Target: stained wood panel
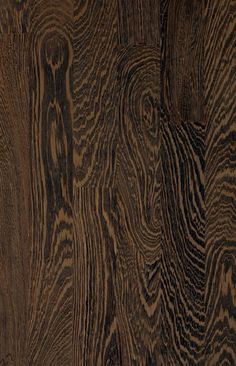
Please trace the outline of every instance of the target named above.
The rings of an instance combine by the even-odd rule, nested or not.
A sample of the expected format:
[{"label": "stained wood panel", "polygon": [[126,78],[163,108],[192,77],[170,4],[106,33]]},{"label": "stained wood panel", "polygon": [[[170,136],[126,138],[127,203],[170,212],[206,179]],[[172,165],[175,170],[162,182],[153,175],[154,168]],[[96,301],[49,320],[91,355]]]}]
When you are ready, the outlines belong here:
[{"label": "stained wood panel", "polygon": [[116,284],[118,280],[116,277],[117,253],[115,231],[116,199],[114,189],[108,188],[92,188],[82,187],[77,190],[75,194],[76,230],[75,263],[75,285],[73,351],[74,358],[73,365],[122,365],[121,352],[122,345],[120,338],[119,324],[117,322],[116,299]]},{"label": "stained wood panel", "polygon": [[118,317],[121,328],[121,333],[123,349],[123,364],[144,365],[148,362],[155,365],[158,360],[158,355],[160,324],[159,320],[160,308],[160,268],[161,246],[160,203],[160,152],[159,95],[160,88],[159,77],[159,48],[132,45],[121,50],[118,61],[118,79],[120,88],[119,101],[119,144],[117,158],[117,172],[116,176],[118,228],[116,235],[118,240],[117,265],[117,275],[120,279],[117,291],[119,312]]},{"label": "stained wood panel", "polygon": [[161,194],[162,235],[162,259],[161,282],[162,293],[161,314],[161,352],[163,365],[193,365],[204,364],[203,357],[203,348],[205,320],[204,290],[205,284],[205,222],[204,177],[205,127],[203,113],[203,61],[204,49],[203,36],[204,12],[203,3],[198,1],[186,2],[188,1],[161,1],[161,134],[161,167],[162,171]]},{"label": "stained wood panel", "polygon": [[73,126],[74,156],[75,184],[79,187],[85,186],[98,187],[109,187],[113,186],[116,156],[117,134],[117,27],[117,7],[116,0],[104,0],[93,2],[88,1],[82,2],[80,1],[76,2],[74,10],[74,38],[73,36],[74,58],[73,66],[74,72],[74,86],[73,90],[74,102],[74,122]]},{"label": "stained wood panel", "polygon": [[165,0],[6,0],[0,2],[0,365],[35,366],[164,365],[236,365],[235,280],[236,256],[235,155],[235,46],[236,0],[209,1]]},{"label": "stained wood panel", "polygon": [[160,278],[161,270],[160,266],[161,254],[160,193],[161,189],[160,164],[160,47],[159,20],[159,3],[155,1],[131,1],[127,4],[118,0],[119,21],[118,26],[119,52],[117,65],[118,73],[119,98],[118,109],[118,146],[116,175],[117,201],[117,223],[116,227],[117,249],[117,314],[121,337],[122,351],[122,365],[154,365],[160,363]]},{"label": "stained wood panel", "polygon": [[72,205],[73,187],[72,101],[72,40],[73,4],[69,1],[62,3],[41,1],[34,2],[31,11],[30,26],[28,35],[30,43],[29,53],[30,81],[31,99],[30,97],[31,137],[30,153],[31,159],[31,228],[32,232],[29,299],[30,303],[28,318],[27,356],[28,364],[39,365],[45,364],[69,365],[72,361],[72,318],[73,290],[72,286],[73,274],[73,209]]},{"label": "stained wood panel", "polygon": [[206,286],[205,296],[206,310],[206,323],[205,340],[206,354],[205,361],[207,365],[236,364],[236,320],[235,316],[236,302],[235,284],[236,280],[236,205],[235,201],[236,193],[236,177],[235,173],[236,151],[236,126],[235,103],[236,84],[235,69],[235,41],[236,19],[235,13],[236,2],[228,0],[223,2],[207,1],[205,12],[205,47],[204,70],[205,96],[206,140],[206,151],[205,158],[206,162],[205,185],[206,219]]},{"label": "stained wood panel", "polygon": [[30,250],[31,246],[29,188],[30,181],[29,172],[30,159],[29,152],[30,143],[29,124],[29,102],[27,53],[28,43],[24,36],[17,36],[10,34],[5,34],[0,40],[0,361],[2,365],[17,365],[25,363],[25,352],[26,348],[25,341],[27,329],[28,311],[27,291],[29,284],[28,271]]}]

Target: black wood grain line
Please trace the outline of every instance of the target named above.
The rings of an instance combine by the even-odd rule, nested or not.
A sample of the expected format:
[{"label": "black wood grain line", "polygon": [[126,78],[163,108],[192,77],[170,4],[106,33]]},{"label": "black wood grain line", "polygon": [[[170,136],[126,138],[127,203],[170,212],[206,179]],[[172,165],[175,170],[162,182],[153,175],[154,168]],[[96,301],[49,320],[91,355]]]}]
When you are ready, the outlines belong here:
[{"label": "black wood grain line", "polygon": [[27,332],[27,291],[29,284],[28,274],[30,246],[31,241],[29,228],[30,224],[30,219],[29,215],[30,207],[28,198],[30,193],[29,188],[30,184],[28,171],[30,138],[29,129],[29,101],[27,52],[28,46],[27,37],[6,34],[0,38],[0,360],[0,364],[5,365],[25,364],[25,340]]},{"label": "black wood grain line", "polygon": [[157,47],[151,47],[143,46],[129,46],[120,50],[118,61],[119,106],[119,131],[116,180],[117,194],[117,225],[118,255],[117,275],[119,279],[117,288],[118,316],[122,339],[122,359],[124,364],[144,365],[151,360],[154,364],[158,361],[159,321],[160,305],[159,300],[160,294],[159,287],[161,247],[160,239],[161,233],[159,208],[160,200],[160,155],[159,94],[160,90],[159,79],[159,51]]},{"label": "black wood grain line", "polygon": [[118,4],[118,10],[119,18],[118,29],[119,45],[124,47],[130,45],[137,45],[142,44],[150,46],[159,46],[160,36],[159,30],[160,26],[160,0],[131,0],[127,1],[121,0],[117,0]]},{"label": "black wood grain line", "polygon": [[236,2],[232,0],[220,1],[207,1],[205,11],[205,55],[204,62],[205,96],[206,140],[206,172],[205,176],[206,202],[206,286],[205,298],[207,321],[206,325],[205,340],[206,355],[205,360],[206,365],[236,365],[236,293],[235,289],[236,283],[236,176],[235,172],[236,160],[236,119],[235,106],[236,84],[235,66],[236,32]]},{"label": "black wood grain line", "polygon": [[78,187],[85,186],[98,187],[109,187],[113,185],[116,155],[117,133],[117,27],[117,8],[115,0],[108,1],[104,0],[93,2],[88,1],[82,2],[76,2],[74,13],[74,61],[73,65],[74,75],[74,126],[73,130],[74,150],[75,182]]},{"label": "black wood grain line", "polygon": [[161,304],[161,353],[163,365],[198,365],[203,363],[203,350],[205,315],[204,299],[205,277],[205,256],[204,243],[205,217],[204,194],[204,146],[203,91],[203,3],[196,0],[190,3],[186,1],[164,0],[161,3],[161,159],[162,175],[161,208],[163,228],[162,239],[162,259],[161,282],[162,291]]},{"label": "black wood grain line", "polygon": [[74,356],[73,365],[79,365],[83,366],[92,365],[122,365],[121,358],[121,346],[119,331],[117,324],[116,313],[116,300],[115,295],[116,273],[116,238],[114,234],[115,214],[115,194],[113,190],[109,188],[93,188],[82,187],[75,191],[74,205],[76,214],[76,225],[77,239],[75,251],[75,285],[73,355]]},{"label": "black wood grain line", "polygon": [[65,2],[60,7],[58,2],[52,2],[38,1],[32,11],[29,33],[30,43],[29,56],[30,60],[31,116],[31,173],[32,185],[31,196],[32,218],[32,249],[30,275],[31,286],[29,296],[31,304],[29,311],[29,323],[27,349],[28,363],[34,365],[70,365],[72,358],[72,326],[73,316],[72,311],[73,293],[72,289],[73,271],[73,215],[72,211],[73,179],[72,109],[72,90],[71,79],[73,50],[72,52],[71,30],[73,7],[72,2]]}]

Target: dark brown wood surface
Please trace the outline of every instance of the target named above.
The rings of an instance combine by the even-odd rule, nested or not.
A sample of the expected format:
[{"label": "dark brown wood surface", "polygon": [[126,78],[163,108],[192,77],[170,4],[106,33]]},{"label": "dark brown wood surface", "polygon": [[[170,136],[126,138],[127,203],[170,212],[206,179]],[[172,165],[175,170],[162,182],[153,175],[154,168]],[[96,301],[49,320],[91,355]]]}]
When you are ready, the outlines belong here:
[{"label": "dark brown wood surface", "polygon": [[236,72],[236,0],[226,0],[1,0],[0,5],[0,366],[236,366]]}]

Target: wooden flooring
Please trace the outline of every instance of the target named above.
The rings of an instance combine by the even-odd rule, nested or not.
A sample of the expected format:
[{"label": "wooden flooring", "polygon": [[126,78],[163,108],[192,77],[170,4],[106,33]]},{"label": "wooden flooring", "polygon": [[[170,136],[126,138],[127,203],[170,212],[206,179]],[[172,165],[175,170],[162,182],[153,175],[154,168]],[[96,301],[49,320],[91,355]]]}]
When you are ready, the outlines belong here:
[{"label": "wooden flooring", "polygon": [[236,0],[0,0],[0,366],[236,366],[236,68]]}]

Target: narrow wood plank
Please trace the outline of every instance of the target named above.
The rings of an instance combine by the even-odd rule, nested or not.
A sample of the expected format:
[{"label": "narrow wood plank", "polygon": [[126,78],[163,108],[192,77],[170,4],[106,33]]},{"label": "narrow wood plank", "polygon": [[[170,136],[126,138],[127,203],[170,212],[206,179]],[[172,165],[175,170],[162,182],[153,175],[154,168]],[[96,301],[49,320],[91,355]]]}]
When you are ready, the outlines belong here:
[{"label": "narrow wood plank", "polygon": [[74,156],[75,184],[79,187],[83,186],[98,187],[109,187],[113,186],[116,156],[117,132],[116,134],[117,122],[117,9],[116,0],[102,0],[100,1],[80,1],[76,2],[74,12],[74,61],[73,65],[74,75],[74,123],[73,127],[74,145]]},{"label": "narrow wood plank", "polygon": [[27,296],[29,283],[28,279],[30,246],[31,241],[29,228],[30,224],[30,208],[29,204],[30,190],[29,167],[30,161],[29,146],[30,148],[29,114],[28,62],[27,58],[28,40],[25,36],[3,35],[0,39],[0,365],[22,365],[27,363],[25,357],[27,329]]},{"label": "narrow wood plank", "polygon": [[161,0],[161,107],[162,111],[161,126],[161,150],[162,184],[161,207],[163,228],[162,245],[162,262],[161,281],[162,291],[161,318],[162,322],[161,333],[161,350],[162,358],[161,365],[196,365],[203,364],[203,349],[205,316],[204,297],[205,275],[205,259],[204,236],[205,218],[204,195],[204,144],[203,91],[203,2],[197,0],[191,1]]},{"label": "narrow wood plank", "polygon": [[160,259],[161,255],[160,246],[161,227],[159,210],[160,196],[160,156],[159,95],[160,88],[159,79],[159,49],[147,46],[135,46],[131,45],[120,50],[118,62],[118,81],[120,90],[119,99],[119,145],[117,159],[117,172],[116,176],[118,228],[116,234],[118,242],[118,255],[117,274],[119,279],[117,288],[118,318],[121,333],[122,353],[122,364],[136,365],[156,364],[158,360],[158,355],[160,300]]},{"label": "narrow wood plank", "polygon": [[116,238],[114,234],[115,216],[116,207],[115,202],[115,194],[113,190],[109,188],[90,188],[82,187],[75,191],[74,205],[76,214],[76,232],[77,234],[75,252],[75,286],[73,352],[73,365],[79,365],[83,366],[92,365],[122,365],[121,356],[121,345],[119,331],[117,326],[115,289],[116,281]]},{"label": "narrow wood plank", "polygon": [[160,363],[160,293],[161,228],[160,203],[161,188],[160,165],[160,122],[159,118],[160,102],[160,61],[159,2],[154,0],[143,1],[135,0],[127,3],[118,0],[119,21],[118,25],[119,55],[118,59],[119,111],[119,130],[116,177],[117,199],[117,223],[116,227],[117,249],[117,314],[122,346],[122,365],[154,365]]},{"label": "narrow wood plank", "polygon": [[205,88],[206,148],[206,170],[205,181],[206,191],[205,195],[206,203],[206,289],[205,297],[207,321],[205,342],[206,352],[205,364],[210,366],[217,365],[236,365],[236,359],[236,239],[236,176],[235,172],[236,160],[236,122],[235,97],[236,93],[235,56],[236,42],[235,38],[236,30],[236,0],[227,0],[219,2],[214,0],[206,2],[205,17],[205,58],[204,62]]},{"label": "narrow wood plank", "polygon": [[31,197],[32,243],[29,297],[30,305],[28,319],[27,362],[31,365],[70,365],[72,361],[73,283],[73,208],[72,204],[73,188],[72,99],[72,60],[73,56],[72,43],[73,1],[47,1],[41,0],[32,3],[30,19],[30,26],[28,30],[30,41],[29,53],[30,59],[31,123],[31,167],[30,171],[32,183]]},{"label": "narrow wood plank", "polygon": [[160,10],[159,12],[160,4],[160,0],[130,0],[128,1],[118,0],[119,22],[119,45],[124,47],[130,45],[137,45],[142,44],[151,46],[155,46],[159,45],[160,38]]}]

